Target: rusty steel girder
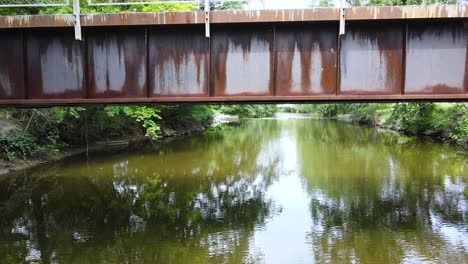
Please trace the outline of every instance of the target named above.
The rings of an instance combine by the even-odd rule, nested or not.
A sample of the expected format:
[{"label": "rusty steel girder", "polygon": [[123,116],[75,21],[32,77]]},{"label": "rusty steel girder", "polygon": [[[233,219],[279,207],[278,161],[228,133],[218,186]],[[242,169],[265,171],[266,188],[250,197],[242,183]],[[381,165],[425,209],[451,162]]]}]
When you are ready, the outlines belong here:
[{"label": "rusty steel girder", "polygon": [[0,106],[15,105],[32,105],[115,103],[191,102],[295,102],[330,101],[405,101],[422,100],[445,101],[468,101],[468,9],[464,6],[405,6],[401,7],[359,7],[346,9],[346,33],[342,37],[338,35],[340,9],[334,8],[291,10],[239,11],[211,11],[211,38],[204,37],[204,12],[102,14],[81,16],[83,41],[74,41],[73,20],[69,15],[17,16],[0,17]]}]

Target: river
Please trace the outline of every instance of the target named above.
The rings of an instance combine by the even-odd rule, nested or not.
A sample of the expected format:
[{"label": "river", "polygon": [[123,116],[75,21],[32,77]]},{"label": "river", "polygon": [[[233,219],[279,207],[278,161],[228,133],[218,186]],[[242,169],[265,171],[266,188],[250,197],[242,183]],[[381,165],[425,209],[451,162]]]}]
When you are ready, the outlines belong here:
[{"label": "river", "polygon": [[89,158],[81,156],[0,178],[0,263],[307,263],[468,263],[468,155],[462,151],[437,143],[431,143],[397,134],[335,121],[296,119],[284,114],[280,119],[250,120],[210,129],[202,135],[126,149],[91,154]]}]

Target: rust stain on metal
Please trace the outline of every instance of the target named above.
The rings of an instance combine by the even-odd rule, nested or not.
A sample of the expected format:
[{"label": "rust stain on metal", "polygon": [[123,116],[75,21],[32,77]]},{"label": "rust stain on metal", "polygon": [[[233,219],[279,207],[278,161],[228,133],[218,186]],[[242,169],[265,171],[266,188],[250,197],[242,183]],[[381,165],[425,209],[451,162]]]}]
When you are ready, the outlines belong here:
[{"label": "rust stain on metal", "polygon": [[89,64],[88,69],[89,76],[90,94],[91,97],[146,97],[146,48],[145,33],[144,29],[94,29],[88,32],[88,60]]},{"label": "rust stain on metal", "polygon": [[[318,21],[339,21],[340,8],[316,8],[314,9],[295,9],[265,10],[257,11],[253,10],[231,11],[212,11],[211,16],[210,23],[214,24],[245,23],[272,23],[295,22]],[[429,5],[425,6],[396,6],[354,7],[346,9],[346,20],[350,21],[355,20],[398,20],[413,19],[468,18],[468,7],[465,5]],[[137,13],[105,14],[90,14],[81,16],[81,27],[111,26],[162,25],[195,24],[204,24],[204,13],[200,11],[193,11],[191,12]],[[29,16],[0,16],[0,28],[19,28],[42,27],[73,27],[73,15],[31,15]]]},{"label": "rust stain on metal", "polygon": [[204,24],[204,13],[201,11],[194,11],[192,12],[170,12],[148,13],[132,13],[110,14],[103,15],[101,14],[89,14],[81,17],[81,22],[83,27],[92,26],[108,26],[131,25],[168,25],[191,24]]},{"label": "rust stain on metal", "polygon": [[204,28],[199,27],[195,28],[174,28],[162,31],[159,28],[149,29],[149,71],[150,79],[149,84],[151,96],[199,96],[204,95],[208,96],[209,82],[209,41],[204,35]]},{"label": "rust stain on metal", "polygon": [[0,16],[0,28],[23,28],[46,27],[73,27],[73,15],[23,15],[21,16]]},{"label": "rust stain on metal", "polygon": [[277,67],[276,82],[278,95],[301,95],[324,94],[334,94],[336,85],[336,68],[337,46],[336,38],[337,34],[337,27],[333,25],[322,24],[313,26],[309,25],[298,25],[278,26],[276,29],[276,45]]},{"label": "rust stain on metal", "polygon": [[272,27],[264,26],[248,27],[234,26],[220,27],[213,30],[212,39],[212,58],[211,71],[215,96],[229,95],[269,95],[273,93],[274,58],[273,45],[273,31]]},{"label": "rust stain on metal", "polygon": [[298,96],[229,96],[207,97],[163,97],[141,98],[103,98],[71,99],[22,99],[2,100],[0,105],[13,107],[36,106],[69,105],[73,105],[112,104],[139,104],[162,103],[227,103],[244,103],[259,102],[263,103],[268,102],[272,103],[279,102],[293,102],[297,103],[310,102],[411,102],[415,101],[446,102],[468,102],[468,93],[462,94],[420,94],[416,95],[412,94],[404,95],[347,95],[320,95]]},{"label": "rust stain on metal", "polygon": [[23,99],[25,96],[23,66],[23,54],[21,37],[21,33],[8,30],[1,30],[0,35],[0,100],[7,99]]},{"label": "rust stain on metal", "polygon": [[38,30],[31,32],[27,35],[27,44],[28,60],[29,96],[31,98],[85,98],[84,47],[82,42],[73,40],[73,32],[69,30],[56,30],[38,31]]},{"label": "rust stain on metal", "polygon": [[211,14],[211,20],[213,24],[222,23],[242,23],[265,22],[288,22],[319,21],[334,21],[339,20],[339,9],[335,8],[322,8],[318,9],[291,9],[273,10],[269,10],[227,11],[213,11]]},{"label": "rust stain on metal", "polygon": [[[348,12],[347,32],[342,38],[340,45],[336,45],[338,22],[305,23],[311,19],[326,20],[334,16],[334,11],[306,10],[233,11],[213,12],[218,18],[212,28],[212,39],[205,39],[203,32],[204,15],[200,12],[98,15],[81,17],[87,24],[83,30],[85,38],[83,42],[74,41],[72,25],[66,16],[0,17],[0,27],[14,27],[0,30],[0,105],[69,104],[179,102],[227,102],[382,101],[427,100],[468,101],[468,38],[466,9],[459,7],[442,7],[418,9],[391,7],[356,9],[354,14]],[[336,83],[340,79],[340,91],[335,91]],[[46,28],[23,29],[42,26]],[[336,64],[338,54],[340,65]]]},{"label": "rust stain on metal", "polygon": [[468,68],[467,64],[468,58],[468,34],[462,23],[448,22],[426,22],[422,23],[414,23],[409,25],[407,49],[406,58],[407,56],[405,90],[406,93],[430,93],[435,94],[462,93],[468,89]]},{"label": "rust stain on metal", "polygon": [[354,24],[347,27],[347,32],[342,39],[340,61],[341,83],[340,91],[344,94],[394,94],[401,92],[402,74],[402,48],[403,26],[399,24],[372,25],[366,24]]},{"label": "rust stain on metal", "polygon": [[420,19],[443,18],[464,18],[468,17],[468,8],[464,5],[421,5],[415,6],[384,6],[362,7],[354,7],[346,9],[346,20],[377,20],[400,19]]}]

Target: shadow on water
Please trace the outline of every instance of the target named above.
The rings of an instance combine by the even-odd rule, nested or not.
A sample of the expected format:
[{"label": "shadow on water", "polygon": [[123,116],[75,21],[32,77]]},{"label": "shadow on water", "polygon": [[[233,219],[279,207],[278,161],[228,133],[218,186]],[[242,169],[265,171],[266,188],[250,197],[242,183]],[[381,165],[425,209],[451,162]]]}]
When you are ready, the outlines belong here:
[{"label": "shadow on water", "polygon": [[54,165],[5,178],[0,183],[0,232],[0,262],[18,263],[27,260],[41,260],[46,263],[54,261],[63,262],[88,263],[106,262],[113,263],[145,262],[150,263],[203,263],[238,262],[253,260],[254,256],[246,256],[249,241],[255,226],[261,225],[272,211],[272,202],[264,197],[265,190],[273,179],[274,161],[259,159],[261,152],[264,157],[268,153],[258,141],[274,140],[276,131],[268,126],[258,124],[246,127],[248,133],[239,133],[232,129],[209,131],[204,137],[188,138],[155,148],[148,147],[138,152],[112,155],[94,155],[87,166],[84,159]]},{"label": "shadow on water", "polygon": [[[114,153],[94,153],[88,162],[83,156],[0,179],[0,263],[40,262],[45,263],[220,263],[279,262],[286,260],[301,262],[333,262],[391,263],[431,260],[463,263],[468,257],[468,160],[466,154],[442,145],[420,142],[412,138],[338,122],[317,120],[250,120],[237,125],[214,128],[201,135]],[[305,251],[293,250],[295,243],[305,245]]]}]

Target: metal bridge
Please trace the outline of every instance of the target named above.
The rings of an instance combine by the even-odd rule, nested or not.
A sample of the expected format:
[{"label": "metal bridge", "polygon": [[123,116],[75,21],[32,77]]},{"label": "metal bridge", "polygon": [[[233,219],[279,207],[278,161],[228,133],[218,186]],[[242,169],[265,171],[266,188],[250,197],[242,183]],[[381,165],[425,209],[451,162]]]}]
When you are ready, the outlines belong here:
[{"label": "metal bridge", "polygon": [[[287,10],[239,11],[210,11],[210,38],[205,37],[205,12],[139,13],[80,15],[82,41],[75,40],[73,15],[15,16],[0,17],[0,106],[15,105],[49,105],[110,103],[215,102],[251,102],[374,101],[468,101],[468,6],[427,6],[364,7]],[[347,25],[343,36],[339,33],[342,14]]]}]

